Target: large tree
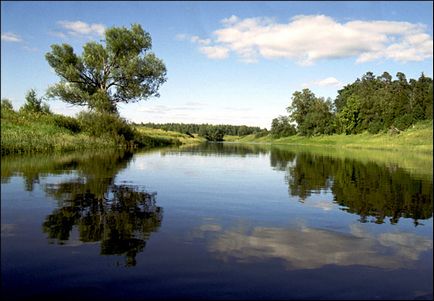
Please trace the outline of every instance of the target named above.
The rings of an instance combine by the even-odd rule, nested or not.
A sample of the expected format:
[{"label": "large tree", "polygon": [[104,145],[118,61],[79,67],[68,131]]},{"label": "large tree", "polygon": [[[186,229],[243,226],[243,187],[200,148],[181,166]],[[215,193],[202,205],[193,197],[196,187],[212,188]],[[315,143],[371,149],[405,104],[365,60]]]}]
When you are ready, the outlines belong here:
[{"label": "large tree", "polygon": [[75,54],[73,49],[69,44],[51,45],[51,52],[46,53],[46,58],[49,64],[60,78],[60,82],[50,87],[47,94],[51,98],[57,98],[69,103],[88,107],[93,110],[100,112],[117,113],[117,104],[134,102],[146,99],[152,96],[159,96],[158,89],[166,80],[166,68],[162,60],[158,59],[150,50],[152,46],[151,35],[145,32],[139,24],[133,24],[130,29],[123,27],[113,27],[105,30],[105,45],[93,41],[85,44],[81,55]]}]

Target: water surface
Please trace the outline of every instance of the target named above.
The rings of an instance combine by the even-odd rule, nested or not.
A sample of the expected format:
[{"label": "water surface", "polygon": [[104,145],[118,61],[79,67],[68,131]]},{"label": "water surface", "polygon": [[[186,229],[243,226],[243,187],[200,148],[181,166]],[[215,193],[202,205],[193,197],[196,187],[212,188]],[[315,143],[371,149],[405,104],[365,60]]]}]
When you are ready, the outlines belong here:
[{"label": "water surface", "polygon": [[1,248],[2,296],[9,300],[26,298],[63,299],[138,299],[181,298],[214,299],[432,299],[433,246],[432,223],[433,184],[431,166],[424,168],[410,168],[428,164],[366,159],[350,155],[334,155],[324,151],[236,144],[206,144],[198,146],[154,150],[140,153],[112,152],[48,156],[40,155],[3,157],[1,163]]}]

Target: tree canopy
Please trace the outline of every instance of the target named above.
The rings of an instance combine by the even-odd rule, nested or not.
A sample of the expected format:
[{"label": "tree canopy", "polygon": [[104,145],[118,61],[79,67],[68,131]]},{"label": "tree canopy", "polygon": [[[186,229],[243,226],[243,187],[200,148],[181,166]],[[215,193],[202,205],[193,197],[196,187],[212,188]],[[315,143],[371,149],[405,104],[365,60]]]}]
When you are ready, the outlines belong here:
[{"label": "tree canopy", "polygon": [[[403,72],[396,73],[396,81],[387,71],[376,77],[372,72],[368,72],[360,78],[339,90],[334,102],[330,99],[325,100],[321,97],[317,97],[311,90],[305,89],[293,92],[291,104],[287,109],[289,116],[283,116],[273,119],[270,132],[279,137],[297,134],[307,136],[338,133],[357,134],[366,131],[373,133],[394,129],[403,130],[420,120],[433,119],[433,104],[432,79],[422,74],[417,80],[413,79],[408,80]],[[297,126],[296,131],[283,131],[282,128],[288,128],[292,125]],[[288,120],[293,123],[288,124]]]},{"label": "tree canopy", "polygon": [[38,98],[37,95],[36,91],[34,89],[30,89],[27,93],[25,97],[26,102],[25,103],[20,109],[20,111],[30,113],[43,113],[47,114],[51,112],[50,111],[48,104],[42,102],[42,98]]},{"label": "tree canopy", "polygon": [[150,34],[144,31],[140,24],[133,24],[130,29],[123,27],[113,27],[106,30],[105,35],[104,45],[93,41],[85,44],[81,55],[77,55],[69,44],[51,45],[51,52],[46,53],[46,60],[60,78],[60,82],[50,87],[47,93],[48,97],[57,98],[75,105],[87,106],[93,111],[108,113],[117,113],[117,103],[123,103],[136,102],[154,96],[159,97],[158,89],[166,80],[166,68],[163,62],[151,52],[152,42]]}]

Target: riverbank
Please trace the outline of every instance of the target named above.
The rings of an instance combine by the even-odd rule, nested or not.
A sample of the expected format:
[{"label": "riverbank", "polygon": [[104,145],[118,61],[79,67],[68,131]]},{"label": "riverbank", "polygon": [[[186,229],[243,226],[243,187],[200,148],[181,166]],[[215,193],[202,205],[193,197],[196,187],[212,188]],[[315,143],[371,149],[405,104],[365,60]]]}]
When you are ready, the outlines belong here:
[{"label": "riverbank", "polygon": [[159,130],[136,128],[119,119],[112,117],[98,120],[89,114],[80,119],[56,114],[25,113],[2,109],[1,116],[1,154],[44,153],[53,153],[88,150],[119,149],[132,149],[146,147],[156,147],[189,143],[196,143],[200,138],[194,138],[184,134],[172,132],[163,133]]},{"label": "riverbank", "polygon": [[433,153],[433,120],[416,123],[413,127],[401,132],[392,134],[390,133],[370,134],[366,132],[358,135],[327,135],[307,137],[297,135],[281,138],[272,138],[270,135],[262,137],[255,137],[255,135],[250,135],[242,137],[236,136],[225,136],[224,139],[227,142],[257,143],[291,145],[316,146],[340,148],[362,149],[371,150],[387,150],[410,151],[429,153]]}]

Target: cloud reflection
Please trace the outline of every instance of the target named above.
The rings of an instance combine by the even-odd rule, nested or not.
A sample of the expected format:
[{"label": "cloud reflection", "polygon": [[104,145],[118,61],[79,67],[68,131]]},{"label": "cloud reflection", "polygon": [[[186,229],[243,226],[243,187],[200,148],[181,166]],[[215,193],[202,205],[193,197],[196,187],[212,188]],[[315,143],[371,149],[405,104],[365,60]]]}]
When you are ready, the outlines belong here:
[{"label": "cloud reflection", "polygon": [[242,226],[226,230],[216,231],[219,227],[203,225],[199,227],[204,231],[212,228],[215,234],[209,244],[209,250],[219,259],[226,261],[233,259],[239,262],[251,262],[268,260],[273,258],[284,260],[288,269],[314,269],[329,265],[337,265],[341,266],[360,265],[389,269],[409,267],[417,260],[422,252],[432,250],[433,243],[431,239],[409,233],[384,233],[377,236],[367,232],[359,225],[350,225],[350,232],[346,233],[323,229],[311,228],[303,226],[287,229],[283,228],[263,227],[246,228]]}]

